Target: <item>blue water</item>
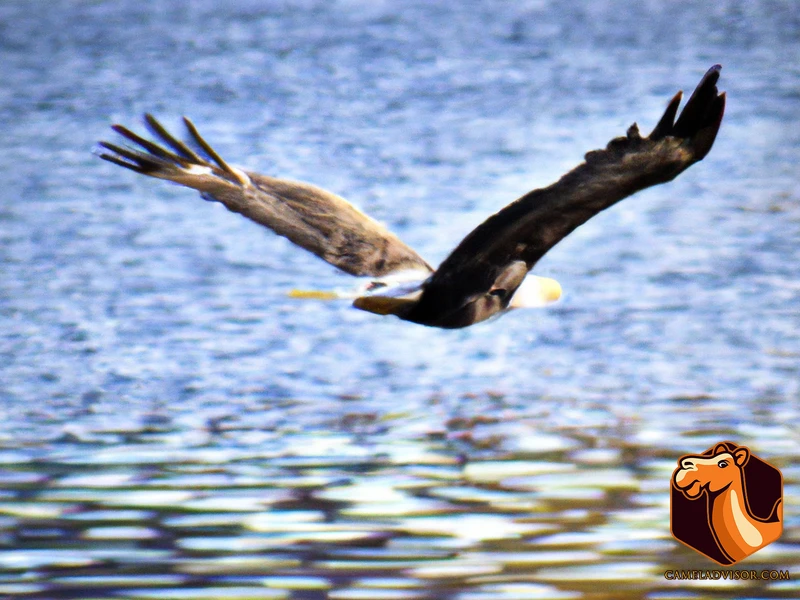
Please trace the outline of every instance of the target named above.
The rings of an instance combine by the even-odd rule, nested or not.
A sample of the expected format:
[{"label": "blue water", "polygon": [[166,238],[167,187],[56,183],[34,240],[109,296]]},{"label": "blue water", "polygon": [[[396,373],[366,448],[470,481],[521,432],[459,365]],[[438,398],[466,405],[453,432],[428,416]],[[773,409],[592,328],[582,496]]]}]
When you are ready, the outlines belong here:
[{"label": "blue water", "polygon": [[[0,3],[0,369],[0,595],[42,598],[288,597],[293,598],[552,598],[796,597],[798,584],[750,583],[727,588],[668,585],[660,574],[670,565],[711,565],[669,536],[668,486],[675,459],[724,439],[738,441],[784,471],[786,524],[783,539],[748,560],[771,567],[799,569],[800,328],[800,15],[791,1],[595,2],[581,6],[549,1],[383,2],[64,2],[41,6],[17,0]],[[343,303],[292,300],[288,290],[345,287],[349,279],[275,235],[181,188],[128,173],[91,155],[97,139],[112,139],[111,122],[139,128],[140,113],[151,111],[173,128],[188,114],[227,161],[268,174],[309,181],[341,194],[382,221],[435,265],[477,223],[529,189],[549,183],[636,121],[648,132],[677,88],[690,91],[708,67],[719,61],[729,109],[711,155],[669,184],[643,192],[590,221],[550,252],[536,271],[559,280],[566,292],[558,304],[457,331],[440,331],[363,313]]]}]

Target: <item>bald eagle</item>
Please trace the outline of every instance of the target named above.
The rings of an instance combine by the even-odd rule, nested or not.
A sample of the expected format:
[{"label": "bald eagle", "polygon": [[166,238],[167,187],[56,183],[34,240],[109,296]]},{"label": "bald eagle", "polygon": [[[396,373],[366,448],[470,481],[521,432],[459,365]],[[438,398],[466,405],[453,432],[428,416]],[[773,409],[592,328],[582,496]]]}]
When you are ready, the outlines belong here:
[{"label": "bald eagle", "polygon": [[230,166],[207,142],[188,118],[183,118],[191,141],[188,145],[172,135],[151,115],[145,114],[145,124],[161,146],[118,124],[111,128],[136,146],[127,147],[100,141],[99,157],[141,174],[171,181],[199,191],[204,198],[222,203],[225,207],[266,227],[349,274],[371,278],[352,303],[359,309],[424,325],[443,328],[460,328],[475,324],[515,307],[529,305],[532,297],[547,301],[560,296],[560,285],[546,278],[526,277],[539,259],[564,237],[593,216],[639,190],[671,180],[707,154],[714,143],[724,113],[725,97],[716,87],[721,67],[717,64],[708,70],[678,116],[682,92],[672,97],[661,119],[647,137],[642,137],[635,122],[624,137],[613,138],[605,148],[587,153],[584,162],[547,187],[530,191],[495,214],[467,235],[436,270],[386,228],[339,196],[310,184],[271,177]]}]

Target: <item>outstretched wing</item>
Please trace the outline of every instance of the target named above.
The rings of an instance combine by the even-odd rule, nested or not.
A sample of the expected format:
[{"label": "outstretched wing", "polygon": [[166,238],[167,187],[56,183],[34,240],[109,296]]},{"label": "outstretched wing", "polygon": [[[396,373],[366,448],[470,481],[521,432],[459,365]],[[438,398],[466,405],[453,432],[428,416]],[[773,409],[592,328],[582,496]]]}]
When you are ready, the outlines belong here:
[{"label": "outstretched wing", "polygon": [[143,138],[121,125],[111,126],[115,131],[135,144],[139,148],[125,147],[105,142],[99,144],[106,150],[99,153],[100,158],[142,174],[175,182],[197,190],[207,199],[219,201],[229,209],[265,226],[345,272],[358,276],[381,277],[404,270],[431,272],[431,268],[419,255],[383,226],[357,209],[341,197],[313,185],[243,171],[227,164],[200,135],[192,122],[184,117],[184,122],[197,151],[174,137],[151,115],[145,115],[145,122],[152,134],[163,142],[163,146]]},{"label": "outstretched wing", "polygon": [[423,322],[434,322],[488,293],[501,273],[514,261],[524,261],[529,270],[551,248],[576,228],[598,213],[639,190],[671,180],[709,152],[719,129],[725,106],[725,94],[719,94],[716,86],[721,66],[715,65],[705,74],[676,121],[675,117],[682,97],[681,91],[673,97],[660,121],[648,137],[642,138],[635,123],[630,127],[626,137],[613,139],[605,149],[589,152],[584,162],[551,186],[530,192],[492,216],[470,233],[447,258],[425,284],[423,294],[409,317]]}]

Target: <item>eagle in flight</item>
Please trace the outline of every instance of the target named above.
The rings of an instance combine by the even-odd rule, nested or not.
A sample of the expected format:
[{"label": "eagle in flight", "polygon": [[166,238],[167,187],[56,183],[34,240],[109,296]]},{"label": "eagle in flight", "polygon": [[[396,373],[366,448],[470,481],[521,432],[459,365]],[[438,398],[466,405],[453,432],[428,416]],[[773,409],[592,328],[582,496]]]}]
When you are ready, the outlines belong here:
[{"label": "eagle in flight", "polygon": [[662,117],[649,135],[643,138],[635,122],[623,137],[612,139],[604,149],[587,152],[584,162],[547,187],[530,191],[489,218],[467,235],[436,270],[390,231],[339,196],[313,185],[245,171],[228,164],[207,142],[188,118],[183,117],[190,139],[188,145],[170,134],[153,116],[145,114],[145,124],[161,146],[118,124],[111,128],[136,146],[122,146],[102,141],[99,157],[141,174],[171,181],[199,191],[205,199],[216,201],[279,234],[346,273],[370,279],[355,295],[354,307],[367,311],[433,327],[461,329],[513,308],[545,303],[560,296],[560,285],[549,279],[528,275],[539,259],[573,230],[603,210],[642,189],[670,181],[708,153],[714,142],[724,113],[725,97],[716,87],[721,67],[717,64],[708,70],[678,116],[682,91],[670,100]]}]

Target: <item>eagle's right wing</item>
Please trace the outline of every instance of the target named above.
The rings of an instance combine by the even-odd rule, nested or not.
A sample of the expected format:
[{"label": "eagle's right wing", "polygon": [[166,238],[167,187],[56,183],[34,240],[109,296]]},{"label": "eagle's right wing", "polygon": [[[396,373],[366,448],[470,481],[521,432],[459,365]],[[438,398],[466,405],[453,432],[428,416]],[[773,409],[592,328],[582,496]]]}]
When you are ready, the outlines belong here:
[{"label": "eagle's right wing", "polygon": [[671,180],[705,156],[713,145],[724,113],[725,95],[717,90],[720,66],[716,65],[707,71],[676,120],[682,93],[676,94],[669,103],[664,114],[649,136],[643,138],[635,124],[630,127],[626,136],[611,140],[605,149],[589,152],[584,162],[548,187],[531,191],[484,221],[461,242],[425,284],[422,296],[413,310],[412,318],[421,322],[437,322],[490,293],[498,294],[507,305],[515,289],[498,290],[495,282],[511,265],[523,261],[529,270],[550,249],[576,228],[601,211],[642,189]]}]

